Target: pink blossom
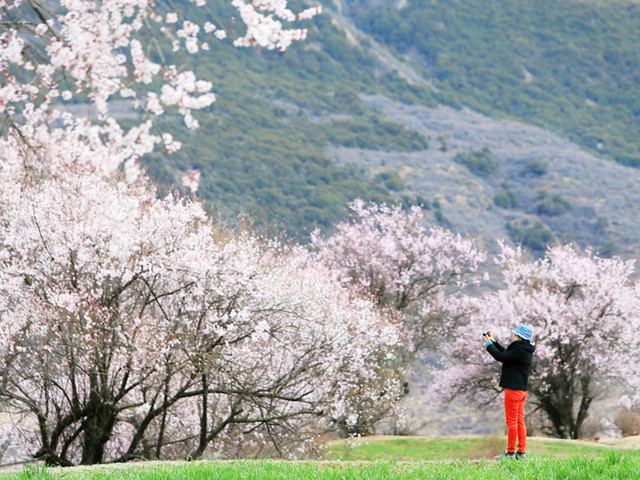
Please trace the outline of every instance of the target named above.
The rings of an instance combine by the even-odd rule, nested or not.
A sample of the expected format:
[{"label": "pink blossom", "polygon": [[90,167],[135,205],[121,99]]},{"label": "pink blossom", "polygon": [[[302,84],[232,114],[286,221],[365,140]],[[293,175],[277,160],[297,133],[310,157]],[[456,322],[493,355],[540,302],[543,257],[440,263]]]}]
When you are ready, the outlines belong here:
[{"label": "pink blossom", "polygon": [[315,7],[311,7],[297,14],[297,19],[300,20],[310,19],[322,13],[322,6],[319,6]]},{"label": "pink blossom", "polygon": [[[174,66],[157,64],[147,57],[149,46],[142,44],[140,33],[150,19],[159,23],[159,33],[168,36],[174,51],[180,48],[179,38],[184,38],[186,51],[193,54],[201,50],[209,50],[208,44],[198,42],[198,35],[202,27],[199,23],[206,15],[184,20],[179,24],[179,12],[159,13],[168,11],[165,4],[150,3],[146,0],[98,0],[90,2],[74,0],[62,0],[54,16],[40,9],[39,14],[48,16],[43,22],[31,27],[23,28],[11,21],[17,15],[34,16],[32,3],[17,1],[6,3],[0,15],[7,27],[0,36],[0,68],[6,72],[0,92],[0,110],[16,127],[24,129],[24,138],[36,121],[46,125],[58,109],[50,107],[56,97],[53,87],[64,78],[76,84],[74,90],[80,101],[92,103],[97,113],[96,127],[103,129],[102,138],[109,136],[109,104],[115,95],[127,90],[134,91],[133,84],[144,85],[146,90],[140,97],[145,98],[147,93],[155,93],[159,98],[166,97],[165,85],[176,89],[179,100],[172,100],[164,106],[175,106],[191,129],[198,126],[189,110],[207,108],[216,98],[208,90],[187,88],[181,89],[179,85],[185,78]],[[258,44],[274,43],[270,48],[285,49],[293,41],[304,37],[301,31],[284,29],[277,18],[295,21],[295,16],[282,0],[255,1],[250,7],[241,2],[235,2],[237,8],[256,12],[247,17],[251,23],[247,25],[246,44],[257,43],[251,38],[258,39]],[[30,97],[43,99],[32,109],[33,117],[15,116],[16,111],[23,112],[23,102]],[[206,33],[213,31],[218,39],[226,38],[226,31],[205,20],[203,22]],[[149,108],[145,101],[133,101],[133,108]],[[152,103],[151,110],[156,115],[160,115],[162,110]],[[205,1],[198,0],[193,2],[197,8],[205,7]],[[160,136],[146,136],[144,140],[154,140]],[[17,79],[33,79],[26,84]],[[140,155],[141,148],[136,148],[136,155]],[[66,92],[64,100],[71,100]],[[92,135],[93,141],[101,136]],[[34,35],[38,37],[37,43],[33,41]],[[25,75],[19,72],[36,72]],[[161,44],[153,39],[155,46]],[[10,11],[14,17],[7,16]]]},{"label": "pink blossom", "polygon": [[160,71],[160,65],[154,63],[148,60],[144,54],[141,43],[135,39],[130,42],[132,59],[134,67],[134,78],[138,81],[145,84],[151,83],[153,79]]},{"label": "pink blossom", "polygon": [[[444,388],[452,392],[461,392],[473,397],[495,389],[495,361],[483,350],[481,339],[468,333],[490,330],[506,346],[513,337],[511,330],[522,322],[533,328],[536,351],[530,381],[531,403],[539,406],[553,419],[571,418],[572,424],[558,422],[553,425],[555,435],[576,437],[593,398],[596,386],[603,386],[610,382],[627,383],[630,388],[636,388],[638,376],[633,352],[638,322],[637,318],[638,296],[630,279],[634,270],[633,263],[615,259],[601,258],[589,251],[580,252],[567,245],[549,249],[545,257],[537,261],[525,261],[520,251],[504,246],[495,261],[501,266],[505,284],[503,289],[485,294],[478,298],[469,298],[467,321],[453,332],[453,340],[448,350],[454,352],[450,377],[454,384]],[[555,415],[553,408],[573,412],[569,415]],[[464,377],[456,374],[459,369],[464,369]],[[624,366],[620,364],[619,358],[627,358]]]},{"label": "pink blossom", "polygon": [[[473,242],[438,227],[427,228],[422,210],[416,207],[406,211],[399,206],[369,205],[360,199],[350,204],[350,218],[336,226],[334,234],[325,239],[316,231],[312,236],[312,246],[316,259],[332,271],[337,282],[356,291],[365,298],[372,299],[385,314],[390,315],[400,328],[401,336],[392,359],[387,359],[386,368],[394,381],[401,382],[408,364],[415,354],[430,343],[434,337],[457,327],[460,316],[469,309],[460,293],[474,280],[474,274],[485,256]],[[349,433],[366,432],[376,418],[397,413],[396,404],[380,392],[379,401],[368,400],[368,409],[359,408],[358,426],[346,428]],[[355,394],[345,396],[345,406],[355,407],[365,401]],[[393,395],[401,396],[397,389],[393,389]]]},{"label": "pink blossom", "polygon": [[[264,442],[263,418],[279,417],[278,425],[270,425],[269,438],[291,445],[291,430],[308,442],[331,425],[360,423],[372,401],[395,407],[402,385],[385,367],[400,339],[398,323],[371,302],[335,282],[334,274],[301,247],[287,246],[237,232],[224,232],[211,222],[198,203],[172,195],[160,199],[134,162],[124,161],[124,168],[100,169],[118,148],[101,150],[97,137],[95,153],[102,156],[95,162],[88,157],[84,132],[101,136],[100,130],[78,129],[78,136],[44,128],[32,132],[46,156],[42,159],[13,136],[0,140],[0,313],[4,321],[0,330],[0,394],[6,411],[25,416],[2,432],[28,454],[46,455],[50,461],[66,464],[123,460],[145,453],[140,437],[163,459],[202,455],[212,444],[231,455],[239,437],[245,442]],[[91,421],[66,422],[66,417],[93,404],[97,402],[114,415],[99,437],[105,439],[94,457],[83,456]],[[31,429],[41,411],[57,412],[43,419],[39,429]],[[69,116],[64,120],[73,134],[76,120]],[[121,142],[121,132],[113,125],[113,142]],[[59,434],[71,439],[67,446],[53,439]],[[99,385],[94,381],[97,371],[107,380]],[[173,139],[165,134],[160,140],[170,144]],[[202,444],[204,434],[213,436]]]},{"label": "pink blossom", "polygon": [[196,192],[198,188],[201,175],[200,171],[198,169],[194,169],[182,177],[182,183],[185,187],[189,189],[194,193]]}]

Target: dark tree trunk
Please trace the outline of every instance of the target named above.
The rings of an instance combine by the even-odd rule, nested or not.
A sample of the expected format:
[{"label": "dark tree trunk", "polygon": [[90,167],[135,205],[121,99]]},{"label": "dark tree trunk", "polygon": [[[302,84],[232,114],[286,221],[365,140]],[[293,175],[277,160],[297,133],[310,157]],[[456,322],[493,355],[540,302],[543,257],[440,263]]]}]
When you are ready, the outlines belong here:
[{"label": "dark tree trunk", "polygon": [[115,425],[117,413],[113,406],[109,401],[108,394],[104,389],[100,389],[99,381],[97,376],[91,379],[92,387],[89,400],[89,405],[87,418],[85,422],[81,464],[87,465],[94,464],[98,464],[104,462],[105,445],[110,440],[113,429]]},{"label": "dark tree trunk", "polygon": [[81,463],[86,465],[102,463],[104,460],[105,446],[111,437],[112,430],[115,424],[115,416],[113,409],[108,406],[100,405],[96,410],[95,414],[92,418],[88,420],[84,438]]},{"label": "dark tree trunk", "polygon": [[577,378],[570,372],[565,375],[559,375],[550,381],[551,388],[546,392],[534,387],[531,392],[536,396],[534,402],[542,411],[546,413],[551,425],[550,433],[557,438],[565,438],[576,439],[580,438],[581,428],[588,414],[589,408],[594,398],[590,390],[591,382],[591,375],[585,374]]}]

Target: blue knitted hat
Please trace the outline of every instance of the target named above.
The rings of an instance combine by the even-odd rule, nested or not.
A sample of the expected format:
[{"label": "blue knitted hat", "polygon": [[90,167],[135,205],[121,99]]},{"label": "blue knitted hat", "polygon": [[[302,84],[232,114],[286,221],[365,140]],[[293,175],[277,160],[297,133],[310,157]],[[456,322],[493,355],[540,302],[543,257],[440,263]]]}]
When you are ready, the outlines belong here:
[{"label": "blue knitted hat", "polygon": [[516,335],[525,340],[527,340],[531,341],[532,337],[532,328],[524,324],[521,324],[512,332]]}]

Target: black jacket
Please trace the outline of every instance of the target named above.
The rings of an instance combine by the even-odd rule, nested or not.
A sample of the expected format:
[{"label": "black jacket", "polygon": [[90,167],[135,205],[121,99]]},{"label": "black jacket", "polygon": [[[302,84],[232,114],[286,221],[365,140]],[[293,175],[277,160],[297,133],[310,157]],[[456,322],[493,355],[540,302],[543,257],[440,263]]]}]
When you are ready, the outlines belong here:
[{"label": "black jacket", "polygon": [[515,341],[509,345],[506,349],[496,341],[485,348],[498,361],[503,363],[501,376],[499,385],[503,388],[513,390],[527,390],[529,373],[535,347],[536,346],[526,341]]}]

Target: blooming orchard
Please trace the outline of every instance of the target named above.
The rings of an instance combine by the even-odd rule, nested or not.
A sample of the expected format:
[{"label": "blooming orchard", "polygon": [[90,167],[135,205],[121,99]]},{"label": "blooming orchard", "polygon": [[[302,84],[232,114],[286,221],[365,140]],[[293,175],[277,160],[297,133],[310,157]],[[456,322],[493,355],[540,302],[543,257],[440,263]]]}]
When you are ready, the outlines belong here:
[{"label": "blooming orchard", "polygon": [[570,246],[552,247],[542,260],[526,262],[519,251],[503,246],[498,262],[503,269],[505,288],[468,301],[474,306],[469,325],[459,329],[450,350],[457,364],[449,370],[443,380],[450,394],[465,394],[480,401],[486,401],[497,392],[499,369],[491,357],[478,346],[481,332],[489,330],[506,346],[513,337],[510,331],[520,323],[531,324],[537,346],[530,382],[531,403],[547,415],[550,433],[560,437],[578,438],[592,402],[613,379],[621,385],[637,382],[639,361],[636,340],[638,328],[638,296],[632,283],[633,263],[615,259],[601,258],[591,252],[580,253]]},{"label": "blooming orchard", "polygon": [[350,204],[350,218],[336,226],[336,232],[324,240],[317,231],[313,236],[312,245],[317,251],[318,258],[336,272],[341,284],[354,286],[360,291],[375,300],[378,305],[402,315],[411,350],[420,349],[438,329],[445,330],[449,328],[446,319],[452,312],[448,309],[456,293],[476,280],[472,275],[485,259],[485,254],[479,250],[474,242],[437,226],[428,228],[421,208],[416,206],[407,211],[400,206],[369,205],[360,200]]},{"label": "blooming orchard", "polygon": [[3,433],[37,458],[63,465],[143,458],[199,457],[208,449],[225,450],[238,443],[240,435],[245,446],[272,444],[284,455],[292,442],[308,441],[339,418],[355,423],[359,413],[344,401],[354,390],[365,399],[379,392],[365,386],[386,383],[389,391],[398,390],[382,368],[399,340],[398,326],[383,316],[373,303],[336,284],[327,269],[313,262],[306,250],[258,240],[252,236],[217,232],[198,204],[171,196],[160,200],[144,178],[128,182],[123,175],[106,176],[90,162],[68,154],[82,148],[73,137],[59,140],[58,147],[34,152],[13,136],[0,141],[0,401],[13,418],[13,428]]},{"label": "blooming orchard", "polygon": [[[160,200],[136,162],[160,144],[169,153],[182,146],[169,134],[155,130],[156,119],[166,113],[180,114],[188,128],[199,128],[193,113],[214,103],[213,84],[166,61],[174,52],[201,53],[229,37],[236,46],[284,50],[307,33],[294,25],[321,12],[318,6],[294,14],[283,0],[231,0],[240,21],[216,19],[203,0],[189,0],[189,19],[170,2],[141,0],[0,1],[0,400],[12,422],[0,425],[0,435],[40,460],[63,465],[146,458],[200,457],[208,452],[230,455],[271,446],[284,456],[336,424],[346,433],[369,433],[377,421],[395,411],[402,394],[404,371],[412,357],[437,334],[453,333],[452,358],[459,362],[447,372],[450,393],[464,393],[484,400],[497,383],[495,366],[470,334],[497,325],[532,324],[539,345],[531,383],[534,404],[545,412],[555,435],[577,437],[598,389],[609,379],[637,380],[638,291],[630,283],[632,264],[562,247],[550,249],[544,259],[529,264],[515,251],[505,247],[498,262],[504,271],[506,288],[474,298],[462,296],[485,256],[473,242],[438,227],[426,228],[422,210],[352,203],[350,216],[328,239],[314,234],[311,250],[217,229],[197,202],[170,195]],[[119,124],[113,110],[124,103],[139,116],[128,129]],[[187,188],[197,191],[200,172],[194,169],[181,179]]]},{"label": "blooming orchard", "polygon": [[[458,299],[461,290],[475,280],[473,274],[485,257],[473,242],[439,227],[426,228],[422,208],[414,207],[407,211],[400,206],[368,205],[361,200],[350,204],[350,217],[338,225],[334,234],[324,240],[317,231],[313,236],[312,243],[319,261],[334,271],[338,282],[347,287],[354,288],[363,295],[374,300],[380,309],[397,318],[402,325],[402,344],[396,349],[394,361],[389,366],[390,376],[400,378],[415,353],[429,344],[433,345],[435,336],[453,328],[462,313]],[[397,402],[381,394],[380,401],[359,409],[368,412],[368,416],[361,416],[358,433],[370,432],[376,422],[394,410]],[[351,399],[355,404],[362,401],[357,395]]]},{"label": "blooming orchard", "polygon": [[[208,449],[246,448],[271,443],[281,454],[338,421],[348,425],[358,422],[359,412],[345,400],[356,391],[363,399],[378,398],[380,383],[394,402],[399,383],[383,369],[399,337],[397,325],[366,299],[335,283],[327,268],[314,261],[304,249],[265,243],[247,235],[224,235],[215,229],[199,204],[171,196],[159,200],[136,162],[160,143],[169,153],[181,147],[171,135],[153,131],[155,118],[168,112],[181,113],[188,128],[199,127],[191,112],[210,106],[215,99],[211,83],[166,62],[167,48],[192,54],[230,36],[236,46],[284,50],[307,35],[305,30],[284,26],[313,17],[321,8],[313,7],[294,15],[284,0],[232,1],[246,30],[241,33],[232,18],[226,27],[211,14],[203,0],[190,2],[201,11],[189,20],[172,3],[131,0],[0,1],[0,114],[6,127],[0,142],[0,276],[3,282],[0,304],[0,401],[14,421],[2,426],[2,433],[37,458],[64,465],[136,458],[199,457]],[[111,114],[119,99],[141,113],[142,121],[125,130]],[[198,188],[199,171],[191,171],[182,180],[193,192]],[[74,115],[76,104],[87,106],[89,115]]]}]

